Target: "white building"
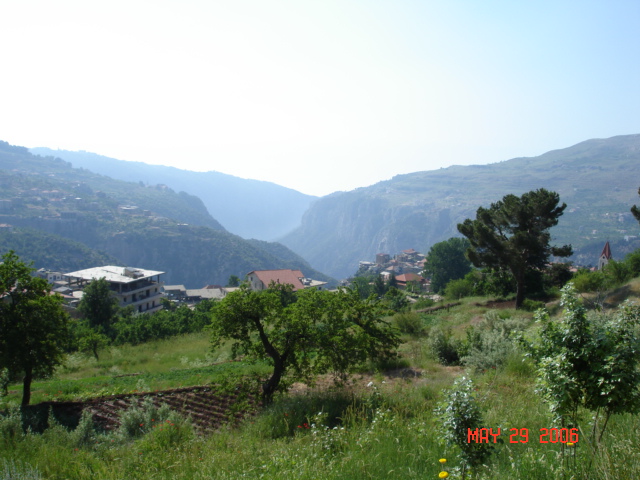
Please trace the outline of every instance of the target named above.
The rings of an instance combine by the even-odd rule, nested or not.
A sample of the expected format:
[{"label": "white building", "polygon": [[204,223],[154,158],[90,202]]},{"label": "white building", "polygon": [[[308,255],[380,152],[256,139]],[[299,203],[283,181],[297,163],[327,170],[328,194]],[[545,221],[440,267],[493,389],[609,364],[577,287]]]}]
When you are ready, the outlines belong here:
[{"label": "white building", "polygon": [[166,272],[147,270],[138,268],[111,266],[103,266],[67,273],[69,285],[73,290],[82,290],[93,280],[104,278],[109,284],[111,290],[119,301],[121,307],[133,306],[136,312],[143,313],[151,313],[163,309],[160,300],[163,296],[162,283],[159,277]]}]

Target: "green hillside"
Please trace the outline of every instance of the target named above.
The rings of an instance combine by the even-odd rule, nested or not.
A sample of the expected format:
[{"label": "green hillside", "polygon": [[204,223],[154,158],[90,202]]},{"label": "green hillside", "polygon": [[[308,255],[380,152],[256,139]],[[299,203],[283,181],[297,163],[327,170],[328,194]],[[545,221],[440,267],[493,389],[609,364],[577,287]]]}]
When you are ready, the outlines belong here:
[{"label": "green hillside", "polygon": [[[199,198],[182,192],[176,193],[164,185],[150,185],[120,181],[82,169],[75,169],[67,162],[51,157],[45,158],[33,155],[27,149],[0,142],[0,224],[10,225],[2,236],[1,249],[14,249],[19,256],[35,261],[35,267],[73,271],[81,264],[84,268],[98,264],[115,263],[166,272],[165,282],[183,284],[191,288],[198,288],[208,284],[225,284],[231,274],[241,278],[253,269],[299,268],[309,277],[322,276],[284,246],[251,243],[224,230],[220,224],[210,216]],[[45,241],[50,245],[45,253]]]}]

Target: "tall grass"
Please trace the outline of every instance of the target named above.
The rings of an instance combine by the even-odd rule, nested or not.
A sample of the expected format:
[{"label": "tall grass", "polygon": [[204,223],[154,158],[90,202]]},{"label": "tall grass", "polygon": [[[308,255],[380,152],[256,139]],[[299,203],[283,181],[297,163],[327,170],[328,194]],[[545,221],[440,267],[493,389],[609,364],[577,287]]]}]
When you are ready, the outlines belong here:
[{"label": "tall grass", "polygon": [[[461,478],[455,469],[459,466],[457,449],[441,444],[433,408],[445,399],[442,393],[465,369],[440,365],[429,352],[427,337],[409,336],[400,351],[405,369],[388,372],[360,372],[359,383],[342,390],[313,389],[301,394],[282,394],[271,405],[235,428],[229,427],[201,436],[195,434],[188,420],[171,417],[172,428],[153,428],[155,421],[169,414],[135,412],[128,413],[123,422],[132,434],[121,431],[106,434],[95,430],[86,417],[73,432],[57,424],[39,434],[23,430],[19,410],[14,408],[0,417],[0,480],[11,478],[40,479],[244,479],[437,479],[441,466],[437,459],[446,458],[450,478]],[[476,395],[488,428],[501,429],[500,441],[486,466],[473,473],[473,479],[544,479],[555,478],[600,480],[640,478],[640,422],[637,416],[614,416],[609,427],[612,433],[600,453],[594,456],[583,438],[572,448],[560,443],[540,443],[540,429],[552,427],[550,414],[534,390],[533,368],[514,350],[501,366],[481,372],[469,372],[477,388]],[[254,367],[240,362],[212,365],[229,357],[224,349],[211,354],[206,334],[197,334],[131,347],[119,347],[102,355],[99,363],[88,357],[75,357],[71,365],[59,371],[55,379],[36,383],[34,399],[85,397],[103,389],[165,388],[213,381],[222,373],[236,375]],[[484,315],[488,309],[471,304],[430,316],[433,325],[452,326],[454,333],[462,333],[468,325]],[[528,429],[528,442],[510,443],[511,429]],[[4,405],[19,401],[15,392]]]}]

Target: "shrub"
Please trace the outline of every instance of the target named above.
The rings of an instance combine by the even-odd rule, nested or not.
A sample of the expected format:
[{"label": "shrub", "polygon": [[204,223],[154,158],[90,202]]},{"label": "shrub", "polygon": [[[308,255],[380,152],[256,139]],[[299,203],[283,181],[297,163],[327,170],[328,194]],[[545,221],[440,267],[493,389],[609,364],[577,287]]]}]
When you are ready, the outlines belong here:
[{"label": "shrub", "polygon": [[418,335],[423,333],[424,327],[422,320],[419,315],[415,312],[403,312],[401,313],[396,313],[393,317],[393,322],[396,327],[403,333],[413,335]]},{"label": "shrub", "polygon": [[450,330],[444,330],[438,327],[433,327],[430,332],[428,344],[431,351],[435,358],[443,365],[459,365],[460,361],[460,351],[463,347],[462,342],[453,338]]},{"label": "shrub", "polygon": [[604,288],[606,280],[603,273],[599,271],[580,270],[573,278],[572,283],[577,291],[581,293],[588,292],[595,292]]},{"label": "shrub", "polygon": [[188,420],[183,419],[176,413],[171,411],[168,406],[164,404],[158,408],[153,403],[151,399],[147,397],[140,407],[130,407],[120,418],[121,424],[119,428],[118,433],[122,439],[128,439],[140,437],[164,423],[173,424],[179,424]]},{"label": "shrub", "polygon": [[470,468],[476,468],[486,463],[494,448],[492,444],[488,443],[468,442],[468,431],[486,427],[483,424],[482,414],[475,398],[473,382],[469,378],[463,377],[456,380],[452,388],[444,391],[445,401],[436,408],[434,413],[442,419],[439,425],[442,440],[445,445],[456,445],[461,451],[460,455],[462,466],[462,478],[465,478],[466,471]]},{"label": "shrub", "polygon": [[[562,304],[565,308],[563,316],[558,322],[551,322],[547,313],[541,310],[536,317],[543,324],[537,343],[526,345],[536,365],[538,377],[538,390],[543,396],[558,423],[568,421],[570,425],[577,427],[579,422],[578,414],[581,407],[595,412],[592,430],[592,443],[600,442],[611,415],[640,412],[640,372],[637,368],[640,357],[638,326],[640,318],[640,307],[626,303],[620,307],[615,315],[596,314],[589,316],[570,282],[563,290]],[[605,420],[598,429],[601,414]]]},{"label": "shrub", "polygon": [[17,406],[12,406],[6,414],[0,416],[0,438],[6,443],[13,442],[24,434],[22,423],[22,416],[20,408]]},{"label": "shrub", "polygon": [[448,283],[445,288],[445,296],[452,300],[458,300],[464,297],[470,296],[474,294],[473,284],[471,283],[466,279],[461,279],[453,280]]},{"label": "shrub", "polygon": [[485,314],[483,319],[476,328],[470,327],[467,331],[467,352],[461,359],[461,363],[476,370],[482,371],[503,366],[510,357],[521,357],[513,336],[526,328],[527,320],[520,318],[501,319],[499,312],[490,311]]},{"label": "shrub", "polygon": [[545,308],[545,303],[541,301],[537,301],[529,299],[525,299],[522,306],[524,310],[531,312],[533,312],[541,308]]}]

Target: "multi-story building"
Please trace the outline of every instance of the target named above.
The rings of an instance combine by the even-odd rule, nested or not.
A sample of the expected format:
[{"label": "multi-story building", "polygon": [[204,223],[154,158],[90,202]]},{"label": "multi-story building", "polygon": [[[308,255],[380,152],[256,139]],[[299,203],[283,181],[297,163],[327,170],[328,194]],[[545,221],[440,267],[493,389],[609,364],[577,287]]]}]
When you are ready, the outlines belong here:
[{"label": "multi-story building", "polygon": [[118,300],[121,307],[133,306],[136,312],[143,313],[151,313],[162,309],[161,299],[163,295],[162,288],[163,284],[159,277],[166,272],[147,270],[138,268],[111,266],[102,266],[64,274],[68,277],[69,287],[75,290],[83,290],[91,281],[104,278],[109,284],[111,290]]}]

